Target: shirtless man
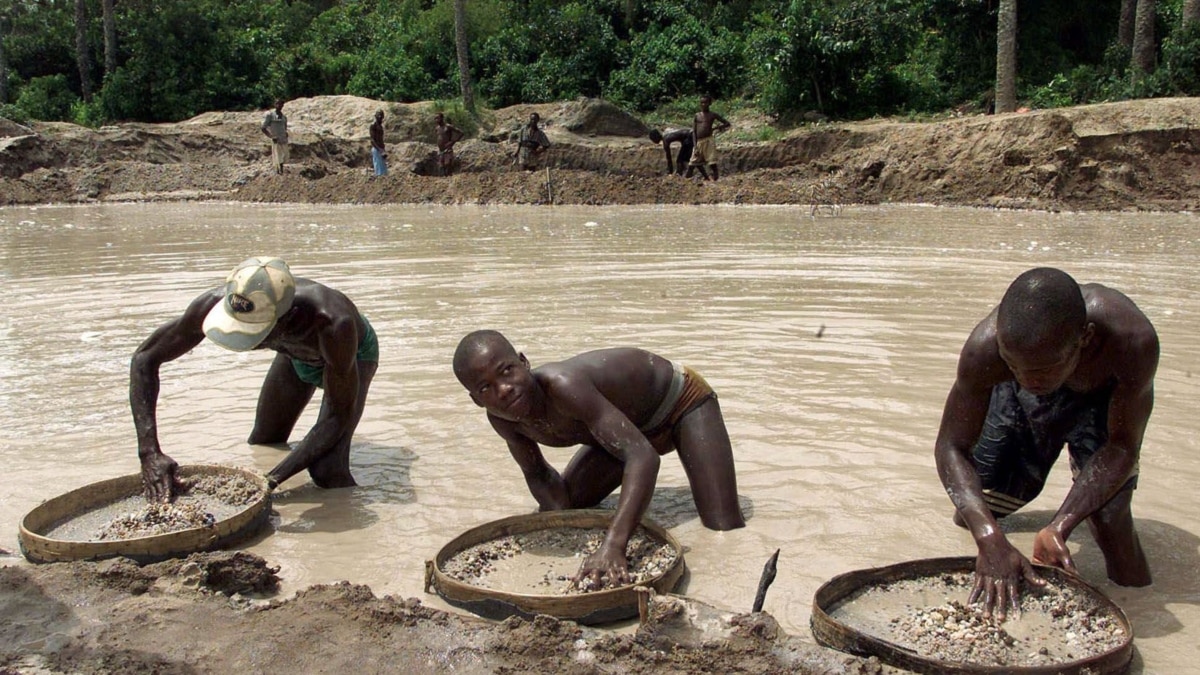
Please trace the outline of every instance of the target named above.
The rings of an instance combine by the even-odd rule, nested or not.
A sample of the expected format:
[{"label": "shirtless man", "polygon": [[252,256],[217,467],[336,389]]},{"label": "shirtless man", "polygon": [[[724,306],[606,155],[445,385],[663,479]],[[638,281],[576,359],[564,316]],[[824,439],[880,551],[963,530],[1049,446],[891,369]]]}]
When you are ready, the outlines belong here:
[{"label": "shirtless man", "polygon": [[380,110],[375,113],[374,121],[369,130],[374,177],[387,175],[387,154],[385,142],[385,132],[383,124],[384,112]]},{"label": "shirtless man", "polygon": [[1035,535],[1032,561],[1077,573],[1065,540],[1085,520],[1105,558],[1108,578],[1123,586],[1150,585],[1152,576],[1135,530],[1130,505],[1137,481],[1139,452],[1153,405],[1153,381],[1160,353],[1157,333],[1145,315],[1122,293],[1098,284],[1081,285],[1061,270],[1037,267],[1020,275],[1009,287],[999,306],[975,327],[960,353],[956,379],[947,398],[935,448],[937,471],[956,509],[955,521],[969,529],[979,549],[970,602],[983,601],[985,613],[1002,619],[1019,605],[1021,579],[1035,586],[1045,585],[1026,557],[1007,540],[997,521],[1037,497],[1064,444],[1068,447],[1074,482],[1052,520]]},{"label": "shirtless man", "polygon": [[705,169],[706,164],[712,173],[711,180],[716,181],[719,177],[714,133],[730,128],[731,123],[717,113],[710,111],[712,100],[710,96],[705,95],[700,98],[700,112],[696,113],[693,122],[693,131],[695,146],[692,157],[688,165],[686,177],[691,178],[694,169],[698,169],[706,181],[710,178]]},{"label": "shirtless man", "polygon": [[157,502],[170,502],[181,485],[176,477],[177,463],[161,451],[157,435],[156,412],[160,365],[183,356],[207,338],[233,352],[269,348],[277,353],[261,388],[254,427],[247,442],[254,444],[284,444],[317,387],[325,389],[322,405],[313,428],[266,477],[271,489],[306,468],[317,487],[332,488],[356,485],[349,468],[350,441],[363,412],[368,389],[378,365],[378,343],[372,327],[346,295],[311,280],[293,277],[285,261],[264,257],[245,260],[232,271],[224,284],[203,293],[192,301],[181,316],[161,325],[136,350],[131,361],[130,402],[137,433],[142,476],[147,499]]},{"label": "shirtless man", "polygon": [[454,153],[453,146],[464,137],[464,133],[452,125],[446,122],[443,113],[436,113],[435,118],[435,127],[438,152],[438,166],[442,176],[449,176],[452,170],[454,159]]},{"label": "shirtless man", "polygon": [[[524,473],[526,483],[542,511],[593,507],[619,486],[621,490],[617,509],[602,546],[583,562],[575,582],[587,579],[597,586],[629,582],[626,544],[651,502],[662,454],[678,449],[702,523],[712,530],[728,530],[745,526],[738,501],[732,450],[715,393],[699,374],[646,351],[632,348],[599,349],[534,369],[501,333],[486,329],[468,334],[460,341],[453,359],[453,370],[475,404],[486,409],[488,419]],[[557,448],[582,444],[561,475],[544,460],[539,444]]]},{"label": "shirtless man", "polygon": [[[656,144],[662,143],[665,153],[668,170],[667,175],[675,174],[683,175],[693,153],[694,141],[692,128],[676,129],[669,130],[664,134],[656,129],[651,130],[648,135],[649,139]],[[679,149],[676,157],[672,160],[671,145],[679,143]]]}]

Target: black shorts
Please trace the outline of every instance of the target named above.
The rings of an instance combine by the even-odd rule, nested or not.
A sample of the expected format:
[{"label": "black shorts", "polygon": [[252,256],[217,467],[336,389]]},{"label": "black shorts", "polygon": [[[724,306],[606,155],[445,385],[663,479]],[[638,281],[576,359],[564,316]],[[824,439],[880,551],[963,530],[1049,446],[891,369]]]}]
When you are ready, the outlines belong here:
[{"label": "black shorts", "polygon": [[[1000,518],[1012,513],[1037,497],[1043,489],[1050,470],[1059,457],[1064,444],[1068,447],[1072,474],[1076,474],[1107,441],[1107,413],[1113,385],[1083,394],[1064,389],[1039,398],[1022,389],[1014,380],[994,386],[982,432],[973,450],[973,461],[981,480],[985,498],[994,516]],[[1121,489],[1136,488],[1137,471]]]}]

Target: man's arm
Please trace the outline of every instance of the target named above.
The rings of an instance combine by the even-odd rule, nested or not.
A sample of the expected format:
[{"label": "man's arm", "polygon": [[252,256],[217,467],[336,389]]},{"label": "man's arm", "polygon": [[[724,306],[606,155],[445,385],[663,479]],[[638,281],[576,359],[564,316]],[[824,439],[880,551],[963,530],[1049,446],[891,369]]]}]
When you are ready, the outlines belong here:
[{"label": "man's arm", "polygon": [[190,303],[183,315],[157,328],[134,352],[130,367],[130,404],[138,440],[138,452],[145,491],[148,499],[158,502],[170,501],[175,485],[175,462],[162,452],[157,436],[156,408],[160,385],[159,372],[161,364],[180,358],[204,340],[203,321],[208,312],[222,299],[220,293],[215,289],[198,297]]},{"label": "man's arm", "polygon": [[1015,609],[1019,601],[1019,583],[1022,578],[1035,585],[1043,583],[1027,560],[1005,537],[984,498],[981,480],[970,456],[984,424],[993,386],[1006,378],[1007,368],[999,357],[994,337],[994,313],[974,330],[960,354],[956,378],[947,398],[935,447],[935,459],[939,476],[951,500],[977,544],[978,552],[975,573],[975,584],[969,599],[971,603],[982,598],[986,615],[996,611],[998,618],[1004,619],[1010,607]]},{"label": "man's arm", "polygon": [[714,132],[720,131],[724,131],[732,126],[729,121],[719,114],[714,112],[713,115],[713,119],[719,124],[714,128]]},{"label": "man's arm", "polygon": [[627,581],[628,575],[625,549],[630,537],[646,512],[653,494],[661,459],[645,435],[589,381],[573,374],[551,382],[552,397],[566,413],[585,423],[596,442],[623,464],[623,469],[620,494],[615,515],[602,545],[583,565],[578,578],[589,576],[597,583],[605,575],[611,580]]},{"label": "man's arm", "polygon": [[670,148],[671,143],[664,137],[662,144],[666,157],[668,170],[668,174],[675,173],[674,164]]},{"label": "man's arm", "polygon": [[268,113],[263,122],[261,129],[262,133],[273,140],[275,139],[270,130],[271,119],[271,115],[272,114]]},{"label": "man's arm", "polygon": [[517,432],[514,424],[489,414],[488,418],[493,427],[505,441],[513,458],[521,469],[530,492],[537,502],[541,511],[565,510],[571,508],[571,501],[568,489],[560,474],[545,459],[537,443]]},{"label": "man's arm", "polygon": [[1073,572],[1074,566],[1065,543],[1077,526],[1102,508],[1126,483],[1137,467],[1143,435],[1153,408],[1153,381],[1159,357],[1159,343],[1155,332],[1148,327],[1133,338],[1117,360],[1122,370],[1109,402],[1108,411],[1108,441],[1079,472],[1062,504],[1051,521],[1036,537],[1033,555],[1036,562],[1063,567]]},{"label": "man's arm", "polygon": [[277,485],[310,466],[321,457],[334,449],[336,445],[351,429],[357,407],[359,384],[357,357],[359,338],[357,312],[346,312],[319,330],[318,335],[320,355],[324,364],[324,396],[316,423],[285,459],[268,473],[268,480]]}]

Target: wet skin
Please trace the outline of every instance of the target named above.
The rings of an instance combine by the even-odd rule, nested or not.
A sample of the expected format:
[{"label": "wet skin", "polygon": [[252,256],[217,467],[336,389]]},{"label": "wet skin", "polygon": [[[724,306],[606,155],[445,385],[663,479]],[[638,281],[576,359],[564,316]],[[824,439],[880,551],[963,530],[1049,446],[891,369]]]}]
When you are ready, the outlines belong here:
[{"label": "wet skin", "polygon": [[[700,99],[700,112],[696,113],[693,122],[693,137],[698,142],[703,139],[713,136],[716,131],[721,131],[732,127],[731,123],[722,116],[709,110],[712,101],[710,97],[705,96]],[[709,177],[704,166],[699,164],[690,164],[685,175],[690,178],[694,169],[698,169],[704,179],[708,181]],[[711,179],[715,181],[719,179],[719,173],[716,163],[708,167],[712,172]]]},{"label": "wet skin", "polygon": [[[311,430],[267,476],[272,488],[306,468],[317,486],[327,488],[355,486],[349,467],[350,442],[363,410],[369,387],[378,364],[356,360],[359,339],[365,329],[355,304],[339,292],[312,281],[298,278],[292,307],[256,349],[270,349],[278,352],[261,387],[255,423],[248,442],[254,444],[284,444],[317,388],[298,379],[290,359],[294,358],[313,365],[324,364],[324,393],[318,417]],[[198,295],[181,316],[160,326],[136,350],[131,361],[130,402],[137,433],[142,476],[147,499],[159,502],[171,501],[179,487],[176,462],[162,451],[157,436],[156,406],[160,385],[159,366],[182,356],[206,339],[201,326],[208,311],[223,300],[223,286]]]},{"label": "wet skin", "polygon": [[1136,468],[1144,431],[1153,407],[1153,380],[1159,356],[1158,338],[1151,324],[1131,300],[1120,292],[1097,284],[1081,285],[1087,312],[1087,325],[1081,334],[1015,350],[998,333],[996,309],[973,330],[960,355],[956,379],[947,399],[935,447],[935,457],[940,477],[957,510],[954,520],[971,531],[979,550],[971,602],[982,601],[988,615],[994,614],[1001,620],[1019,605],[1021,580],[1037,586],[1045,585],[1025,557],[1009,542],[985,502],[978,473],[971,459],[987,413],[993,386],[1012,379],[1029,392],[1042,396],[1064,387],[1084,394],[1116,381],[1108,409],[1108,441],[1080,471],[1054,517],[1035,536],[1032,559],[1077,574],[1066,540],[1078,525],[1085,520],[1105,558],[1108,577],[1119,585],[1140,586],[1151,584],[1150,571],[1135,530],[1131,510],[1132,488],[1122,489]]},{"label": "wet skin", "polygon": [[[645,513],[653,492],[662,455],[677,447],[702,521],[709,529],[728,530],[745,525],[738,503],[732,451],[717,399],[710,399],[678,422],[671,438],[655,448],[637,426],[649,420],[668,391],[674,371],[669,361],[648,352],[630,348],[598,350],[535,368],[506,342],[474,352],[461,372],[456,373],[474,402],[487,410],[491,425],[506,442],[542,511],[593,507],[617,487],[621,488],[616,514],[599,550],[584,560],[576,579],[627,583],[630,579],[625,551],[628,540]],[[539,445],[558,447],[582,445],[561,475],[544,458]]]},{"label": "wet skin", "polygon": [[449,175],[452,168],[452,156],[446,151],[452,151],[455,144],[464,137],[465,133],[450,124],[446,123],[443,116],[440,114],[435,117],[435,132],[437,145],[439,152],[439,166],[443,175]]},{"label": "wet skin", "polygon": [[[682,175],[684,172],[691,157],[693,144],[692,137],[693,131],[689,129],[680,129],[670,131],[662,135],[661,143],[665,152],[668,171],[668,175],[675,173]],[[678,157],[672,159],[671,145],[679,143]]]}]

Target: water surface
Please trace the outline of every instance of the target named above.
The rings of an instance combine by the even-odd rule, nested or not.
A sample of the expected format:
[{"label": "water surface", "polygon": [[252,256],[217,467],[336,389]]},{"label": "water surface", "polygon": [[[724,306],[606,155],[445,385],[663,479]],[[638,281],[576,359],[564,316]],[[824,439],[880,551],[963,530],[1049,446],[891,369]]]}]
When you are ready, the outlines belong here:
[{"label": "water surface", "polygon": [[[919,558],[974,554],[973,541],[950,522],[951,507],[934,470],[932,443],[962,341],[1018,273],[1036,265],[1061,266],[1081,281],[1107,282],[1131,296],[1157,326],[1162,342],[1155,410],[1147,432],[1133,512],[1157,582],[1146,589],[1120,589],[1105,580],[1103,559],[1083,527],[1070,542],[1082,573],[1125,609],[1136,631],[1136,672],[1169,673],[1193,670],[1200,659],[1200,537],[1195,495],[1200,479],[1197,401],[1200,219],[1186,214],[1052,214],[913,207],[850,207],[838,217],[810,218],[804,207],[401,207],[187,204],[0,208],[0,277],[5,291],[0,323],[0,406],[6,421],[0,501],[0,547],[16,551],[18,520],[42,500],[95,481],[137,472],[136,441],[127,399],[129,358],[140,341],[249,255],[280,255],[297,273],[343,290],[365,311],[380,335],[381,363],[351,457],[360,488],[323,492],[301,474],[281,486],[273,530],[247,548],[281,566],[287,590],[349,578],[376,591],[449,607],[423,590],[423,563],[466,528],[535,508],[516,464],[452,375],[449,362],[459,337],[476,328],[500,328],[535,365],[599,347],[637,345],[696,368],[717,389],[734,445],[740,493],[749,526],[733,532],[708,532],[697,519],[682,468],[673,455],[664,460],[650,514],[685,545],[689,572],[682,591],[722,608],[749,611],[764,562],[779,548],[778,576],[764,604],[788,633],[806,636],[813,592],[836,573]],[[245,444],[270,352],[230,353],[207,342],[163,369],[158,421],[163,449],[181,463],[224,463],[266,471],[280,460],[280,450]],[[1005,525],[1023,551],[1066,494],[1070,472],[1059,466],[1042,496]],[[545,449],[549,461],[562,468],[572,450]],[[315,419],[315,403],[296,427],[303,434]]]}]

